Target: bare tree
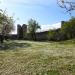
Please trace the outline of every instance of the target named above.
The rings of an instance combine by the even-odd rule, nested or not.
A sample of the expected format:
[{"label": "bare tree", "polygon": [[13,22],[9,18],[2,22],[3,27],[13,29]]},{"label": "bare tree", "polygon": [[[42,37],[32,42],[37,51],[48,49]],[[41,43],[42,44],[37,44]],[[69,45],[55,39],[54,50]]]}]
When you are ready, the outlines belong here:
[{"label": "bare tree", "polygon": [[75,1],[69,0],[57,0],[57,4],[62,8],[66,9],[66,13],[67,11],[71,16],[71,13],[74,9],[75,11]]}]

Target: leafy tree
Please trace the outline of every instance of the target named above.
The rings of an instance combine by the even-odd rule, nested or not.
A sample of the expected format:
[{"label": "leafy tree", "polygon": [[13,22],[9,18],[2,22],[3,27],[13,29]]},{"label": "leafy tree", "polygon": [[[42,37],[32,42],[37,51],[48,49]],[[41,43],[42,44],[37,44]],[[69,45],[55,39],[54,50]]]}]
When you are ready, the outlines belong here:
[{"label": "leafy tree", "polygon": [[36,20],[30,19],[28,22],[28,30],[30,34],[32,39],[35,40],[36,40],[36,30],[40,28],[40,26],[37,21],[36,23]]},{"label": "leafy tree", "polygon": [[5,36],[7,36],[11,31],[12,30],[14,29],[14,24],[13,17],[9,17],[6,13],[6,12],[0,9],[0,35],[1,35],[0,39],[1,43],[3,43],[4,37]]},{"label": "leafy tree", "polygon": [[75,37],[75,18],[71,18],[68,22],[63,23],[61,30],[65,35],[66,33],[66,35],[68,39],[73,38]]}]

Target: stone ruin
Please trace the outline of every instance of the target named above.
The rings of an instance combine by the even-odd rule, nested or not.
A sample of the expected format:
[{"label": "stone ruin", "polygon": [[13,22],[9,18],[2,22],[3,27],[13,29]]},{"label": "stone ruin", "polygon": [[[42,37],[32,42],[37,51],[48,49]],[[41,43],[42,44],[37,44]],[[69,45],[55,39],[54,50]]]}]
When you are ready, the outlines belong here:
[{"label": "stone ruin", "polygon": [[17,26],[17,35],[18,39],[25,39],[26,38],[27,30],[27,26],[28,25],[24,24],[21,26],[19,23]]}]

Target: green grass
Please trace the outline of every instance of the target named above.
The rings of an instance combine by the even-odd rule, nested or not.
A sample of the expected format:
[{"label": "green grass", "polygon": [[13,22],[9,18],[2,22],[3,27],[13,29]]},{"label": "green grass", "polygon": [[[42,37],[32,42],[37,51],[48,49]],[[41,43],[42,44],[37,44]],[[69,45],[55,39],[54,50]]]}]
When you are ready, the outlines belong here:
[{"label": "green grass", "polygon": [[65,42],[66,41],[62,42],[40,42],[24,41],[19,41],[15,40],[17,41],[13,41],[5,42],[3,45],[3,47],[0,47],[0,75],[75,75],[75,42],[74,40],[70,40]]}]

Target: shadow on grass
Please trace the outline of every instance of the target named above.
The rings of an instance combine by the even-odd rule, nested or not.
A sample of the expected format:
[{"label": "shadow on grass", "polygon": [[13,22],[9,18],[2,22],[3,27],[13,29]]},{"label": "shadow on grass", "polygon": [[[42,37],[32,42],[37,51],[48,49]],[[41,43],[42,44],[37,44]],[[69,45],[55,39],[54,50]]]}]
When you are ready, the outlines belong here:
[{"label": "shadow on grass", "polygon": [[[42,71],[41,75],[60,75],[58,70],[49,70],[51,71],[43,72]],[[37,75],[39,75],[38,73]]]},{"label": "shadow on grass", "polygon": [[21,43],[15,42],[11,42],[9,43],[5,43],[1,45],[0,46],[0,50],[12,50],[17,49],[30,47],[31,45],[28,43]]}]

